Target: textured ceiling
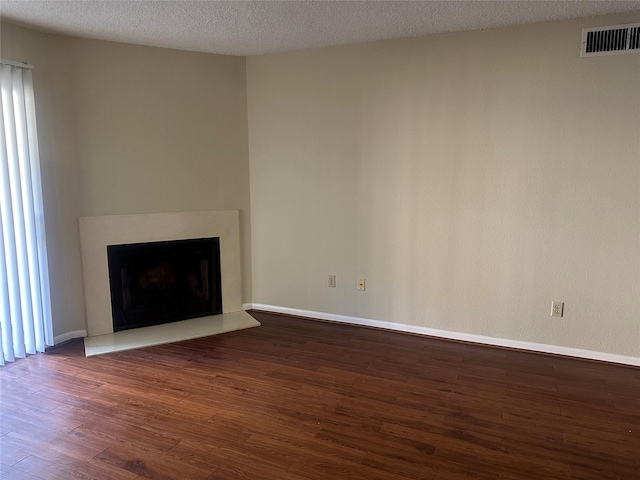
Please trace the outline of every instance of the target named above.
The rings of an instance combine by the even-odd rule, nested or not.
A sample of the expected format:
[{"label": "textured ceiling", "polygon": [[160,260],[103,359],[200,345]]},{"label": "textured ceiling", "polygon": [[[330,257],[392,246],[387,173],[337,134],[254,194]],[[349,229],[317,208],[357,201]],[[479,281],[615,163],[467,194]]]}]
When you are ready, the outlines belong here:
[{"label": "textured ceiling", "polygon": [[111,0],[49,1],[0,0],[0,13],[3,20],[48,32],[90,38],[203,52],[236,55],[253,55],[327,46],[350,44],[385,39],[409,37],[435,33],[481,29],[551,20],[557,20],[636,10],[640,10],[640,1],[364,1],[117,1]]}]

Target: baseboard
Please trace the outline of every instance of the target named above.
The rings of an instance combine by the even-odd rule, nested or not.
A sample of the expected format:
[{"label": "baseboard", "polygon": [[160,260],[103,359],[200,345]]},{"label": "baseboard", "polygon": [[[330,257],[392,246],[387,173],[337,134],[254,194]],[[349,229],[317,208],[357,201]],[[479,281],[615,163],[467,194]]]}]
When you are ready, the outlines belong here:
[{"label": "baseboard", "polygon": [[83,338],[87,336],[87,330],[77,330],[75,331],[71,331],[54,337],[54,345],[57,345],[63,342],[76,338]]},{"label": "baseboard", "polygon": [[560,346],[543,344],[449,331],[364,318],[332,314],[322,312],[312,311],[255,303],[253,304],[243,304],[243,309],[247,310],[252,309],[268,312],[298,316],[311,319],[316,319],[396,331],[467,342],[518,349],[541,353],[546,353],[634,366],[640,366],[640,357],[627,356]]}]

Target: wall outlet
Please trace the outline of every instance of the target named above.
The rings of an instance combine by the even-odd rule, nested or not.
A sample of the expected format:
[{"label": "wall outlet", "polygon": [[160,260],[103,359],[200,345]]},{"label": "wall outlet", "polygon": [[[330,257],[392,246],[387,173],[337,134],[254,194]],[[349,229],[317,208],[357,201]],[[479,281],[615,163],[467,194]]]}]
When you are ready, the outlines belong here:
[{"label": "wall outlet", "polygon": [[564,303],[562,302],[552,302],[551,311],[551,316],[556,317],[563,317]]},{"label": "wall outlet", "polygon": [[328,278],[328,287],[331,288],[336,288],[336,276],[334,275],[329,275]]},{"label": "wall outlet", "polygon": [[363,278],[359,278],[357,281],[357,289],[360,291],[365,291],[366,289],[366,280]]}]

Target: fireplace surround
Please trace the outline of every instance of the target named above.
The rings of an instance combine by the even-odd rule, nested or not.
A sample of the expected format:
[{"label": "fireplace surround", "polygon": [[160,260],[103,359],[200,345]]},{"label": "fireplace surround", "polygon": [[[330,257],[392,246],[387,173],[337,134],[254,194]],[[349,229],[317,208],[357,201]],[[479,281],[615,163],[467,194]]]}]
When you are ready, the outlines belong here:
[{"label": "fireplace surround", "polygon": [[237,210],[188,212],[82,217],[79,220],[83,268],[88,336],[94,336],[114,333],[107,250],[109,246],[211,238],[219,238],[220,276],[222,313],[236,312],[242,310],[241,287],[239,225],[239,214]]}]

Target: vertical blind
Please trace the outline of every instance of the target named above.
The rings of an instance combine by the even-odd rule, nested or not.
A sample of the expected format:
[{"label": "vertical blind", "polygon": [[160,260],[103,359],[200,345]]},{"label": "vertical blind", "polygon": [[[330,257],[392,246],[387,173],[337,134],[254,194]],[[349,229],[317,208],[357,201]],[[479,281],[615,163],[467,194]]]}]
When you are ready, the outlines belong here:
[{"label": "vertical blind", "polygon": [[18,66],[13,62],[0,61],[1,108],[0,125],[0,238],[2,242],[0,253],[0,365],[19,357],[44,351],[46,345],[53,345],[53,340],[44,219],[32,73],[30,66]]}]

